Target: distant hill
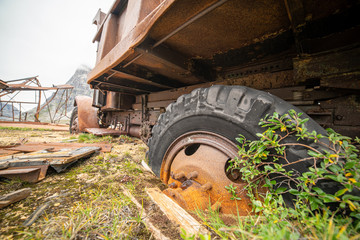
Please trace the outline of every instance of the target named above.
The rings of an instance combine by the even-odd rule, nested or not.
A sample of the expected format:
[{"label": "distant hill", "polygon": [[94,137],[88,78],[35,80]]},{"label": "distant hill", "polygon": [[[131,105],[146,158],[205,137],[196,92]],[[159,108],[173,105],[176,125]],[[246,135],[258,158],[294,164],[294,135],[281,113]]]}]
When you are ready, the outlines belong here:
[{"label": "distant hill", "polygon": [[[0,113],[0,120],[5,121],[11,121],[13,120],[12,116],[12,107],[11,103],[5,104],[7,103],[1,102],[0,103],[0,109],[2,109],[2,111]],[[18,108],[14,105],[14,114],[15,118],[18,118],[19,114],[19,112]]]},{"label": "distant hill", "polygon": [[[74,88],[69,98],[67,108],[66,107],[67,116],[70,117],[72,111],[74,107],[73,105],[75,96],[81,95],[88,96],[92,97],[92,91],[90,88],[89,84],[86,83],[87,79],[87,76],[91,69],[87,66],[83,65],[78,67],[73,75],[65,84],[68,84],[74,86]],[[61,101],[62,95],[64,90],[59,90],[56,96],[51,102],[49,106],[52,116],[55,112],[57,107]],[[40,113],[39,118],[41,122],[50,122],[50,119],[47,108],[46,106]],[[69,118],[61,118],[60,123],[69,123]],[[27,112],[32,116],[35,112],[36,108],[34,108]],[[59,113],[64,112],[65,105],[58,110]],[[52,99],[52,95],[48,96],[47,95],[47,99]],[[65,98],[65,95],[62,97]]]}]

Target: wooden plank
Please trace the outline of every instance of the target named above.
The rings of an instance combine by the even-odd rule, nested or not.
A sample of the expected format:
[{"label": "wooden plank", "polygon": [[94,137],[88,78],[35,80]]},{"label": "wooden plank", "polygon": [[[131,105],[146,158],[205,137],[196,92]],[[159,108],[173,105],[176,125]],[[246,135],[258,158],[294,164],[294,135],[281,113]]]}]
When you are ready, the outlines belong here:
[{"label": "wooden plank", "polygon": [[8,162],[0,162],[0,169],[3,169],[8,168],[9,164]]},{"label": "wooden plank", "polygon": [[62,149],[69,148],[74,149],[82,147],[99,147],[101,148],[100,152],[110,152],[112,147],[111,144],[103,143],[94,143],[90,144],[86,143],[43,143],[31,142],[19,146],[8,148],[8,150],[14,150],[24,152],[32,152],[53,148],[54,151],[58,151]]},{"label": "wooden plank", "polygon": [[53,152],[44,151],[30,152],[31,153],[13,155],[13,156],[0,157],[0,162],[7,161],[13,161],[11,162],[17,161],[21,161],[25,160],[32,161],[33,159],[37,160],[41,160],[55,158],[65,158],[70,157],[72,156],[71,151],[72,153],[73,149],[62,149],[61,151]]},{"label": "wooden plank", "polygon": [[155,174],[149,166],[143,159],[141,163],[143,169],[145,169],[143,170],[149,172],[155,176],[157,176]]},{"label": "wooden plank", "polygon": [[96,151],[100,150],[100,147],[83,147],[75,149],[69,149],[58,152],[53,153],[45,152],[37,152],[24,154],[16,155],[9,157],[0,157],[0,165],[8,163],[9,168],[10,167],[32,166],[37,165],[50,165],[56,167],[60,165],[68,164],[77,160],[81,158],[86,157],[92,154]]},{"label": "wooden plank", "polygon": [[145,190],[150,197],[159,207],[163,212],[170,220],[175,222],[179,224],[180,228],[184,229],[187,233],[197,235],[200,233],[204,235],[210,235],[209,231],[206,229],[195,219],[175,202],[163,193],[157,188],[150,188]]},{"label": "wooden plank", "polygon": [[47,202],[41,205],[27,218],[23,224],[23,226],[27,227],[32,225],[44,212],[50,206],[52,202],[50,201]]},{"label": "wooden plank", "polygon": [[0,197],[0,209],[5,207],[13,203],[21,200],[29,196],[31,192],[31,189],[29,188],[24,188],[8,194],[1,196]]},{"label": "wooden plank", "polygon": [[58,158],[50,160],[50,165],[57,165],[66,164],[74,161],[79,159],[90,155],[94,153],[95,152],[100,150],[100,147],[83,147],[74,150],[71,152],[70,153],[71,157],[69,157],[62,159],[58,159]]}]

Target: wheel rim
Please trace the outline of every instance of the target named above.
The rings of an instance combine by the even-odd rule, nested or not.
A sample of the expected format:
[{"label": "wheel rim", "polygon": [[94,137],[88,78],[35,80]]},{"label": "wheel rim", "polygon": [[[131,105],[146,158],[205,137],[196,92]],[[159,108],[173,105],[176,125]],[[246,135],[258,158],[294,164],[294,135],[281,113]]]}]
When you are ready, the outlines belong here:
[{"label": "wheel rim", "polygon": [[[171,143],[164,156],[161,168],[160,178],[171,187],[164,192],[171,197],[184,207],[190,209],[194,210],[198,208],[205,209],[209,206],[209,198],[211,205],[215,208],[221,204],[221,211],[224,213],[235,213],[238,208],[240,215],[248,215],[251,210],[250,203],[245,191],[243,191],[245,184],[240,179],[240,174],[237,173],[230,176],[230,173],[226,171],[228,161],[237,156],[238,149],[234,143],[222,136],[214,133],[202,131],[195,131],[184,134]],[[242,200],[231,200],[232,195],[224,188],[231,184],[236,188],[237,195]]]}]

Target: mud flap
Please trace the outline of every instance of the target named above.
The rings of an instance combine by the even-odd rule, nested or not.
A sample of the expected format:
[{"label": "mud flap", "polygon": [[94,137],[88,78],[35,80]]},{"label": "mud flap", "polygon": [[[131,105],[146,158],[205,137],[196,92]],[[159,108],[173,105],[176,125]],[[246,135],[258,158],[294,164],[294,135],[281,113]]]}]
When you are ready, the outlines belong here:
[{"label": "mud flap", "polygon": [[81,132],[85,131],[85,128],[99,128],[98,120],[97,115],[97,108],[93,107],[92,104],[92,98],[91,98],[87,96],[76,96],[75,99],[76,106],[78,107],[78,111],[79,131]]}]

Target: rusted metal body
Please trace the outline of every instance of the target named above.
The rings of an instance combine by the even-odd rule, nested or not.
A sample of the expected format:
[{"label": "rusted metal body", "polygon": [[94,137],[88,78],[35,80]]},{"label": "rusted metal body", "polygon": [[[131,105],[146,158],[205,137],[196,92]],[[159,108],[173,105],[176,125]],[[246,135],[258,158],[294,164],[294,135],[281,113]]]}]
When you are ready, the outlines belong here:
[{"label": "rusted metal body", "polygon": [[3,177],[13,179],[19,179],[23,181],[29,182],[33,182],[34,183],[42,180],[45,178],[48,167],[48,165],[39,165],[41,166],[21,167],[11,167],[4,170],[0,170],[0,176]]},{"label": "rusted metal body", "polygon": [[[38,106],[34,115],[35,119],[35,122],[40,122],[39,117],[40,111],[47,107],[51,123],[59,123],[60,119],[64,117],[68,117],[66,109],[68,105],[68,101],[72,92],[73,86],[67,84],[50,87],[42,87],[39,80],[37,76],[33,77],[26,78],[7,81],[2,81],[0,80],[0,116],[3,116],[3,110],[7,105],[12,106],[12,118],[14,122],[16,118],[14,111],[14,104],[17,104],[19,111],[19,115],[17,121],[21,122],[23,121],[27,121],[27,113],[25,113],[25,116],[22,116],[22,105],[27,104],[34,105]],[[35,91],[35,99],[33,102],[29,101],[16,101],[16,96],[23,91]],[[56,112],[51,113],[49,105],[59,92],[62,91],[62,101],[60,101],[56,107]],[[56,90],[49,99],[46,96],[45,91],[50,90]],[[45,103],[41,104],[42,94],[46,99]],[[1,101],[5,96],[9,98]],[[64,107],[60,113],[59,111],[61,107]]]},{"label": "rusted metal body", "polygon": [[140,127],[137,125],[133,125],[127,130],[129,131],[124,131],[120,130],[103,128],[86,128],[85,131],[94,135],[99,136],[111,135],[115,136],[126,135],[132,136],[140,138]]},{"label": "rusted metal body", "polygon": [[[358,99],[360,50],[358,38],[360,29],[357,13],[360,8],[357,2],[336,0],[328,1],[293,0],[277,1],[262,1],[208,0],[195,3],[189,0],[157,0],[151,1],[139,0],[135,1],[117,0],[107,14],[99,11],[93,21],[97,26],[97,32],[93,41],[98,43],[98,53],[95,67],[88,76],[88,82],[95,91],[93,104],[100,109],[99,117],[105,125],[115,125],[115,121],[122,126],[135,124],[146,130],[154,124],[162,111],[178,97],[198,87],[208,87],[215,84],[234,85],[243,85],[272,92],[281,97],[287,95],[287,100],[298,106],[315,118],[319,118],[319,101],[348,96]],[[335,113],[340,106],[334,105],[326,110],[332,112],[332,118],[320,123],[325,127],[331,127],[352,136],[360,135],[360,123],[338,121]],[[358,114],[360,108],[356,104],[340,116],[344,119],[350,119],[353,113]],[[146,141],[149,131],[145,130],[143,137]],[[291,87],[304,87],[296,91]]]},{"label": "rusted metal body", "polygon": [[88,143],[65,143],[51,142],[45,143],[33,142],[29,142],[25,144],[21,144],[14,146],[9,146],[3,149],[5,149],[9,151],[15,151],[19,152],[28,153],[36,151],[41,151],[45,150],[58,151],[62,149],[74,149],[84,147],[100,147],[100,151],[103,152],[110,152],[112,147],[111,144],[103,143],[96,143],[92,144]]},{"label": "rusted metal body", "polygon": [[78,128],[80,131],[84,131],[86,127],[87,128],[97,128],[99,127],[97,115],[97,109],[92,106],[92,100],[90,97],[84,96],[76,96],[75,100],[75,104],[78,108]]},{"label": "rusted metal body", "polygon": [[[360,136],[360,96],[359,92],[360,76],[360,21],[358,17],[360,5],[357,1],[265,0],[248,1],[226,0],[205,0],[201,1],[181,0],[116,0],[108,13],[103,13],[99,10],[93,21],[97,26],[97,32],[93,41],[98,43],[96,65],[88,76],[88,82],[94,90],[93,106],[97,108],[99,121],[102,126],[112,126],[120,131],[127,132],[134,126],[140,128],[140,137],[146,142],[160,114],[166,111],[167,106],[183,94],[189,94],[193,89],[208,87],[216,84],[225,85],[243,85],[269,92],[297,106],[320,123],[324,127],[330,127],[341,133],[352,137]],[[169,196],[177,199],[180,204],[189,208],[199,205],[207,204],[209,195],[214,208],[218,208],[217,201],[227,194],[223,188],[230,183],[239,184],[234,177],[229,177],[225,170],[226,160],[236,154],[236,148],[228,146],[229,152],[224,150],[227,141],[218,136],[206,133],[204,138],[199,137],[202,133],[194,133],[190,138],[199,140],[199,156],[187,156],[184,149],[188,145],[189,137],[185,136],[172,144],[164,158],[161,173],[162,180],[172,186],[167,191]],[[249,209],[245,194],[240,204],[244,215]],[[234,209],[228,203],[222,203],[223,209]],[[217,156],[218,161],[206,161],[212,155]],[[183,175],[181,181],[174,176]]]}]

